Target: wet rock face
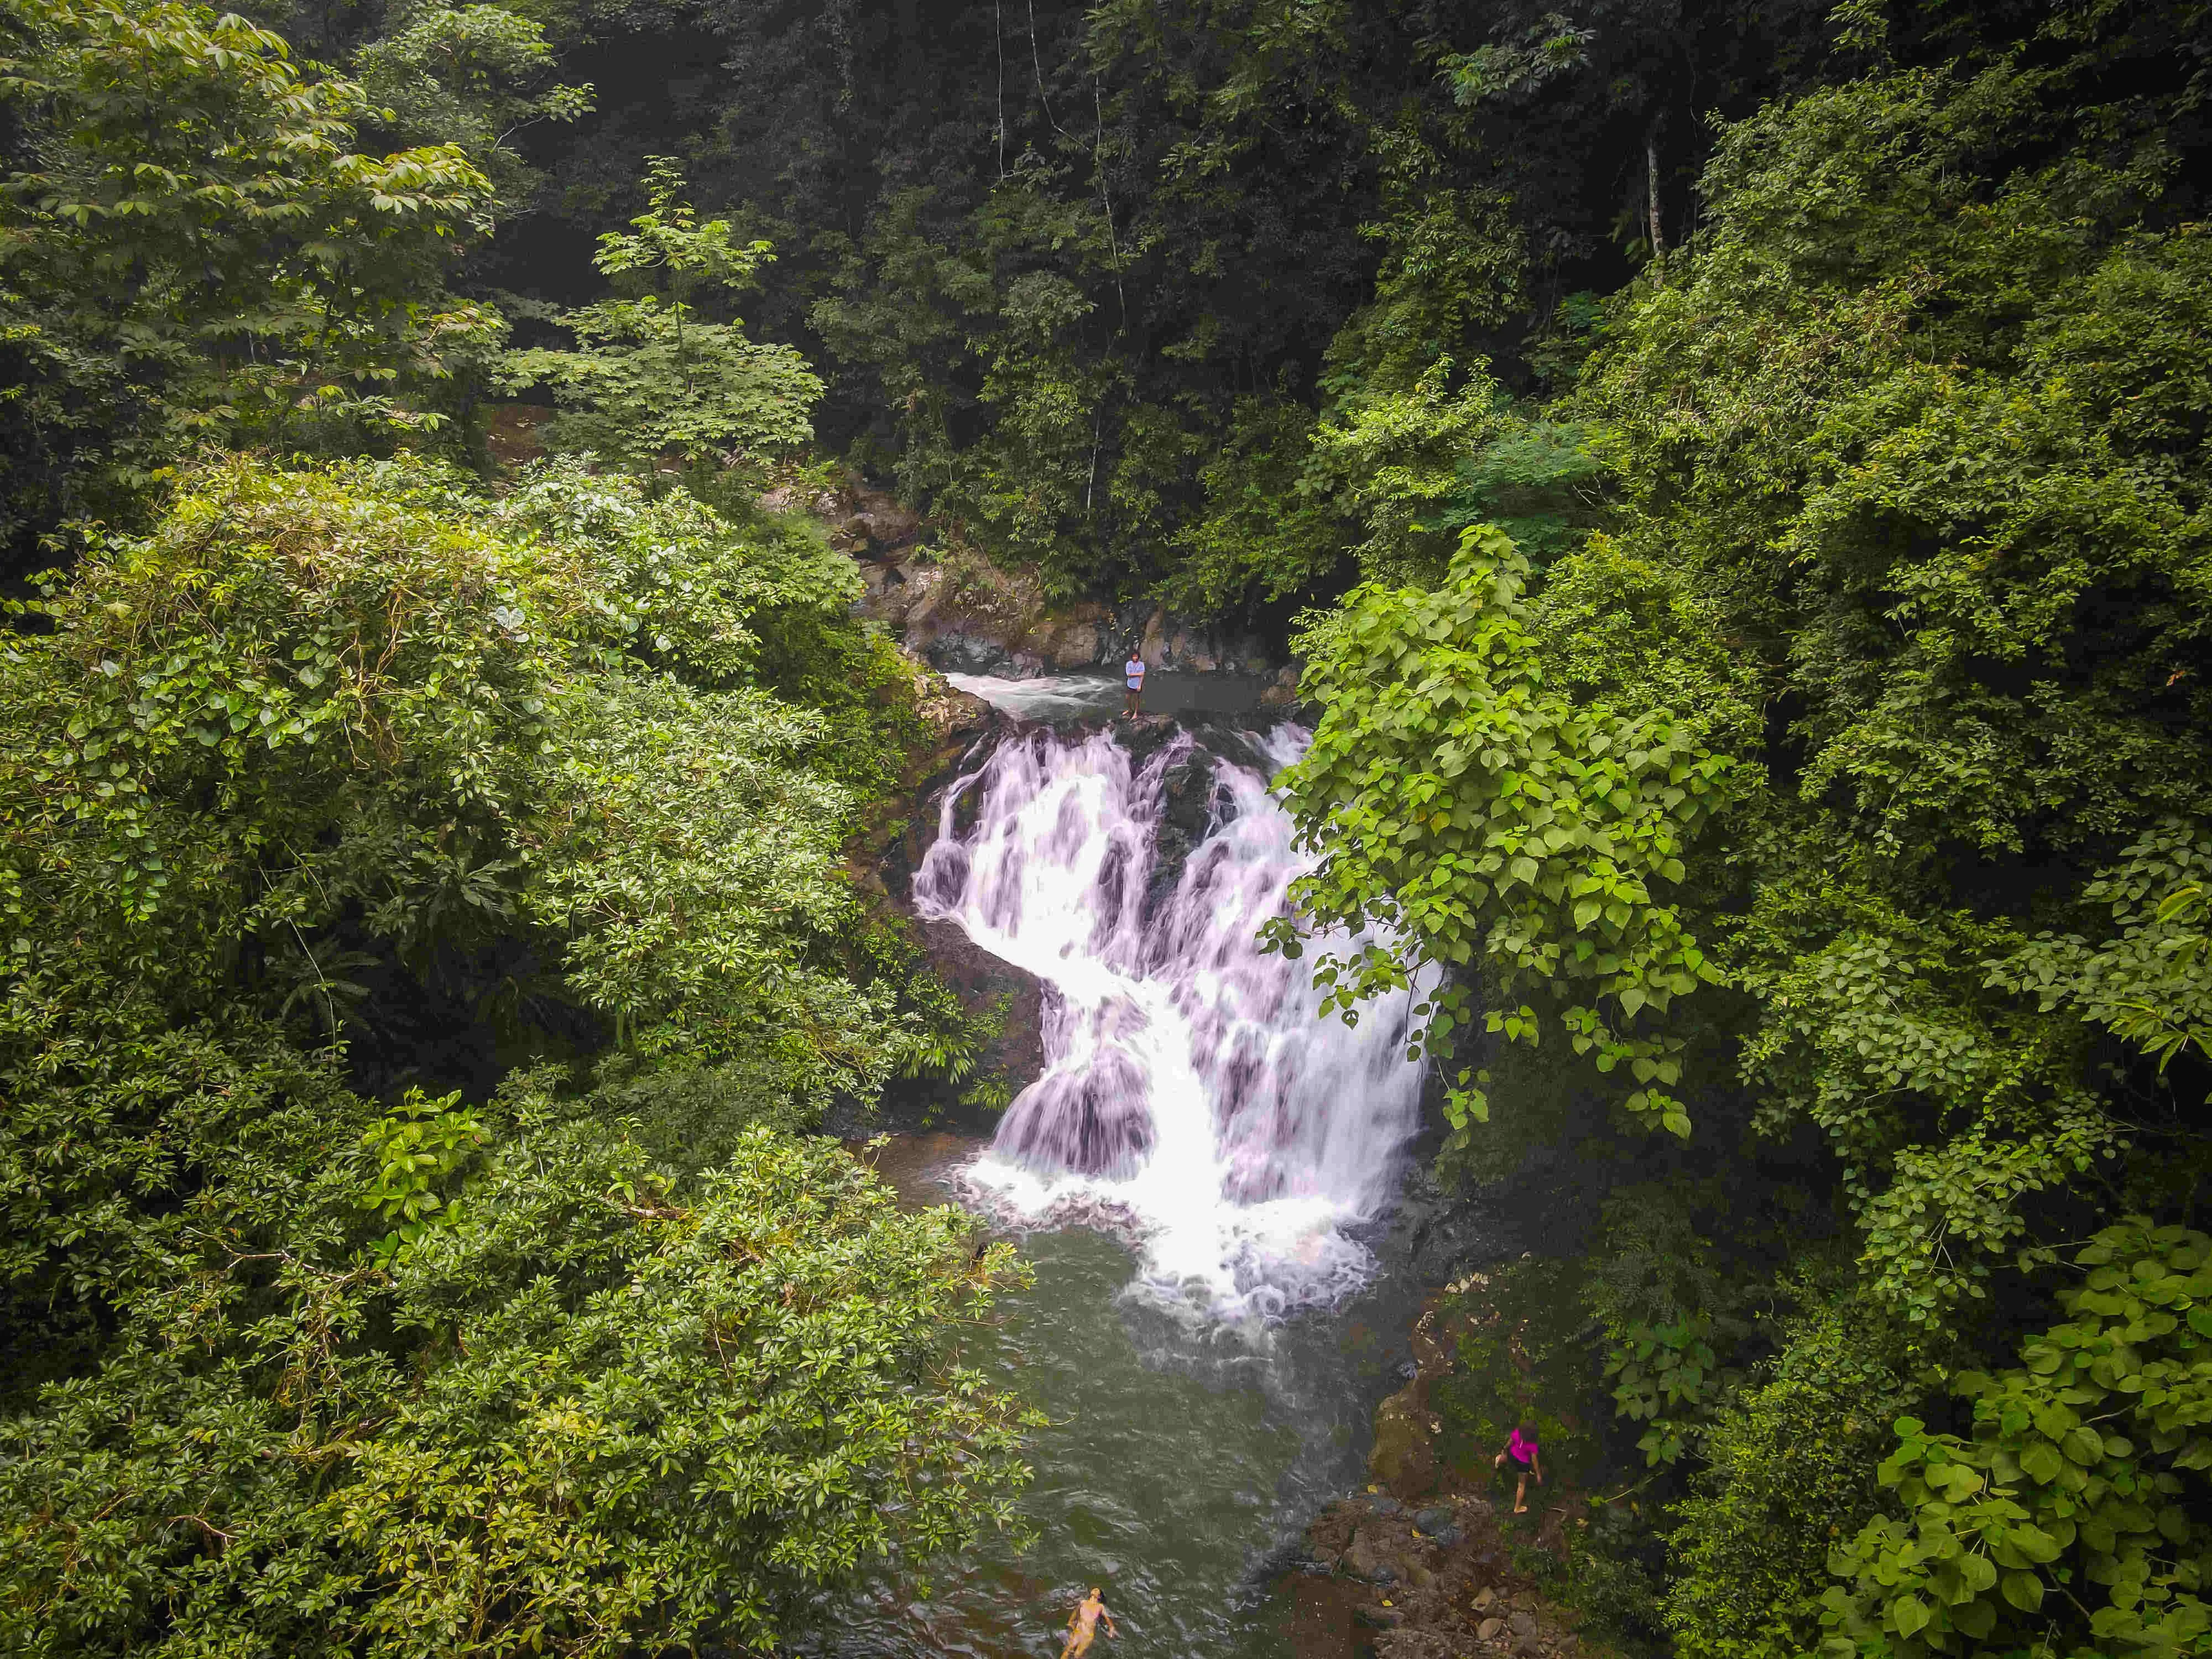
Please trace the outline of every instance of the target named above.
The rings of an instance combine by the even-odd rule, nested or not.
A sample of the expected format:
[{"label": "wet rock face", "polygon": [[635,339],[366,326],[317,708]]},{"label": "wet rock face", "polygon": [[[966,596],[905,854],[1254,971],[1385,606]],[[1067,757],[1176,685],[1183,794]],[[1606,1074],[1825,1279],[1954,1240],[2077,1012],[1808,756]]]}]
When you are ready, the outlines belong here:
[{"label": "wet rock face", "polygon": [[980,782],[971,778],[965,787],[952,798],[952,830],[956,836],[964,836],[973,829],[979,817],[983,793]]},{"label": "wet rock face", "polygon": [[946,981],[970,1013],[1004,1009],[1001,1031],[978,1060],[977,1073],[1001,1075],[1017,1085],[1037,1076],[1044,1061],[1040,1032],[1045,1016],[1045,988],[1033,976],[977,946],[961,928],[946,921],[920,921],[925,952],[932,968]]},{"label": "wet rock face", "polygon": [[963,632],[953,632],[930,640],[922,648],[926,659],[940,672],[1006,676],[1016,673],[1018,666],[1012,652],[999,641]]},{"label": "wet rock face", "polygon": [[[867,577],[862,614],[890,623],[942,672],[1033,678],[1047,674],[1118,669],[1133,645],[1150,667],[1187,672],[1271,673],[1264,647],[1255,635],[1220,636],[1195,629],[1155,608],[1132,629],[1121,629],[1111,613],[1095,603],[1065,608],[1048,605],[1020,579],[1012,579],[1004,593],[981,599],[971,591],[947,592],[941,572],[927,566],[890,565]],[[1295,678],[1268,687],[1269,706],[1286,706],[1295,688]]]},{"label": "wet rock face", "polygon": [[[1370,1474],[1378,1486],[1411,1503],[1436,1492],[1442,1474],[1435,1445],[1442,1425],[1432,1413],[1429,1395],[1430,1386],[1449,1369],[1456,1338],[1437,1325],[1437,1306],[1433,1300],[1411,1333],[1411,1375],[1401,1374],[1405,1385],[1383,1401],[1375,1414],[1375,1442],[1370,1455]],[[1413,1522],[1425,1534],[1453,1523],[1448,1507],[1432,1504],[1419,1510]],[[1421,1177],[1409,1177],[1410,1206],[1419,1206]]]},{"label": "wet rock face", "polygon": [[1486,1498],[1462,1492],[1413,1511],[1377,1492],[1333,1504],[1310,1527],[1302,1565],[1288,1580],[1300,1659],[1577,1659],[1583,1650],[1568,1616],[1547,1604],[1530,1583],[1506,1564],[1497,1512]]},{"label": "wet rock face", "polygon": [[1160,915],[1172,898],[1194,849],[1205,841],[1224,805],[1225,793],[1218,784],[1212,756],[1202,749],[1195,750],[1165,769],[1161,782],[1161,815],[1154,838],[1154,857],[1146,900],[1146,916]]},{"label": "wet rock face", "polygon": [[[923,921],[915,914],[910,898],[913,874],[938,833],[942,791],[963,769],[963,757],[978,754],[1001,721],[991,707],[917,664],[918,713],[931,738],[917,757],[899,795],[884,802],[874,823],[849,851],[858,884],[877,902],[905,917],[915,927],[929,967],[951,988],[969,1015],[997,1018],[1000,1032],[983,1049],[969,1079],[957,1085],[932,1079],[893,1079],[882,1103],[890,1122],[916,1115],[923,1124],[945,1124],[985,1133],[994,1121],[963,1098],[967,1083],[1003,1078],[1011,1092],[1036,1079],[1042,1069],[1042,986],[1034,976],[978,947],[963,929],[949,922]],[[975,803],[964,798],[961,803],[972,823]]]},{"label": "wet rock face", "polygon": [[1217,787],[1211,756],[1195,751],[1191,757],[1167,769],[1163,780],[1163,823],[1191,838],[1202,838],[1211,824]]},{"label": "wet rock face", "polygon": [[1392,1491],[1413,1497],[1433,1491],[1437,1475],[1437,1462],[1427,1423],[1411,1389],[1385,1401],[1376,1414],[1376,1440],[1370,1459],[1370,1471]]},{"label": "wet rock face", "polygon": [[1285,665],[1279,671],[1274,679],[1261,695],[1260,702],[1263,708],[1289,710],[1297,702],[1300,678],[1300,671],[1296,665]]},{"label": "wet rock face", "polygon": [[1103,633],[1091,623],[1073,618],[1060,628],[1051,631],[1048,640],[1037,641],[1033,635],[1031,643],[1042,647],[1042,665],[1066,672],[1106,661],[1109,650]]},{"label": "wet rock face", "polygon": [[1140,767],[1182,733],[1184,726],[1171,716],[1145,714],[1114,723],[1120,744],[1131,758],[1133,766]]},{"label": "wet rock face", "polygon": [[884,623],[940,672],[1025,678],[1117,667],[1133,646],[1152,667],[1192,672],[1273,673],[1263,641],[1252,634],[1215,631],[1142,599],[1112,606],[1097,599],[1053,604],[1032,575],[996,569],[973,555],[945,548],[945,535],[886,490],[861,483],[805,498],[794,485],[770,490],[761,501],[770,510],[805,509],[824,524],[833,544],[859,562],[866,590],[858,613]]}]

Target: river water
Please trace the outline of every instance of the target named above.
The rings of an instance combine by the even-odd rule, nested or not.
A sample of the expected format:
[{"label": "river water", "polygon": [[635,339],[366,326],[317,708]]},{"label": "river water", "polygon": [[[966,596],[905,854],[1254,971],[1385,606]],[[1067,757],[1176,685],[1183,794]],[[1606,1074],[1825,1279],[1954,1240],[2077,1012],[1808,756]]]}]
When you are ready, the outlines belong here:
[{"label": "river water", "polygon": [[[1052,1417],[1029,1449],[1036,1479],[1018,1506],[1035,1538],[1025,1552],[995,1536],[919,1583],[904,1571],[879,1571],[817,1607],[799,1651],[841,1659],[916,1659],[920,1656],[1057,1656],[1066,1615],[1084,1589],[1099,1584],[1124,1633],[1093,1650],[1116,1659],[1284,1659],[1289,1604],[1272,1589],[1279,1555],[1328,1499],[1363,1486],[1372,1408],[1396,1381],[1417,1300],[1402,1279],[1386,1274],[1331,1307],[1237,1325],[1179,1318],[1137,1287],[1138,1253],[1121,1237],[1073,1224],[1020,1234],[1036,1287],[1006,1298],[1003,1324],[974,1332],[967,1356],[998,1383],[1016,1389]],[[915,1199],[942,1202],[960,1194],[959,1165],[981,1150],[940,1137],[887,1148],[884,1171]]]},{"label": "river water", "polygon": [[[963,1201],[1020,1241],[1036,1288],[1009,1298],[1002,1322],[976,1333],[971,1358],[1050,1414],[1030,1449],[1036,1477],[1020,1506],[1033,1541],[994,1540],[921,1583],[887,1571],[817,1607],[801,1650],[851,1659],[883,1656],[1054,1654],[1073,1599],[1097,1583],[1123,1626],[1113,1653],[1230,1659],[1285,1653],[1285,1605],[1271,1589],[1283,1553],[1326,1500],[1361,1484],[1373,1405],[1395,1386],[1416,1292],[1387,1267],[1388,1212],[1419,1116],[1419,1072],[1402,1059],[1410,997],[1367,1009],[1357,1027],[1319,1016],[1311,965],[1261,951],[1255,935],[1307,865],[1267,784],[1302,749],[1305,732],[1281,724],[1243,734],[1179,731],[1135,752],[1114,731],[1034,727],[1009,737],[945,793],[940,834],[915,878],[915,904],[1044,982],[1044,1072],[1009,1107],[991,1144],[908,1139],[887,1152],[884,1169],[913,1199]],[[1011,691],[1025,716],[1084,706],[1097,688],[1029,682]]]}]

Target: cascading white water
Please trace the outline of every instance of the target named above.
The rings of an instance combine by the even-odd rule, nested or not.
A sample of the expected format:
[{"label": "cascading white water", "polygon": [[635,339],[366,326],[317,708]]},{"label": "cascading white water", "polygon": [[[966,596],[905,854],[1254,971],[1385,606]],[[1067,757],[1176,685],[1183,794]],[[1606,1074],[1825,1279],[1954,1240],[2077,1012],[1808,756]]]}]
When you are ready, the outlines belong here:
[{"label": "cascading white water", "polygon": [[[1310,963],[1261,953],[1256,934],[1310,862],[1292,846],[1291,823],[1256,769],[1201,754],[1183,733],[1139,768],[1109,732],[1085,736],[1036,731],[1010,740],[945,792],[939,836],[915,878],[916,908],[959,924],[979,945],[1033,974],[1047,987],[1043,1074],[1012,1102],[972,1182],[1029,1218],[1068,1211],[1126,1218],[1141,1238],[1143,1283],[1169,1299],[1231,1318],[1333,1299],[1364,1277],[1369,1253],[1341,1231],[1386,1204],[1398,1155],[1417,1124],[1421,1069],[1403,1058],[1414,997],[1403,994],[1364,1009],[1356,1027],[1320,1014]],[[1211,768],[1212,792],[1203,835],[1170,887],[1156,878],[1166,779],[1194,764]],[[1288,725],[1255,742],[1273,770],[1302,753],[1308,733]],[[1353,943],[1341,935],[1320,943],[1340,951]]]}]

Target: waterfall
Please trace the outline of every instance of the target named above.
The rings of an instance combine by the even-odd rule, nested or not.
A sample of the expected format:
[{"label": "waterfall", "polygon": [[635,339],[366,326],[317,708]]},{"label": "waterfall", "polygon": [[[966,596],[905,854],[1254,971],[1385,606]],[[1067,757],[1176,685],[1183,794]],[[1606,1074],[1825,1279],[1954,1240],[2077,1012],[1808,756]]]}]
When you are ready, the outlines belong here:
[{"label": "waterfall", "polygon": [[[1261,953],[1256,930],[1283,909],[1289,884],[1310,866],[1261,770],[1207,753],[1184,731],[1139,764],[1112,734],[1033,730],[1011,738],[945,793],[939,836],[915,878],[916,909],[957,923],[978,944],[1043,982],[1045,1072],[1012,1102],[970,1182],[992,1200],[1031,1219],[1073,1214],[1124,1224],[1140,1242],[1142,1285],[1164,1299],[1231,1319],[1333,1300],[1364,1278],[1372,1258],[1344,1229],[1376,1214],[1389,1201],[1399,1154],[1417,1125],[1422,1071],[1403,1057],[1414,997],[1401,994],[1363,1009],[1357,1026],[1320,1013],[1311,963]],[[1247,739],[1270,774],[1301,754],[1309,734],[1290,725]],[[1340,934],[1320,943],[1342,951],[1355,942]]]}]

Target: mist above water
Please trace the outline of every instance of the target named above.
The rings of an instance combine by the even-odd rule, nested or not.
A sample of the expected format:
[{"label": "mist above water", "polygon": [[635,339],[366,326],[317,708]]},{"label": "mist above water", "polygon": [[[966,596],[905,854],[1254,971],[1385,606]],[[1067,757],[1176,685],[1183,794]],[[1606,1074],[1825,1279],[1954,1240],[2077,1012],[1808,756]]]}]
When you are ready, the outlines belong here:
[{"label": "mist above water", "polygon": [[[1308,734],[1289,724],[1250,739],[1253,765],[1206,752],[1184,732],[1139,763],[1112,732],[1034,731],[1011,738],[945,792],[939,836],[915,878],[916,908],[960,925],[979,945],[1036,975],[1045,985],[1044,1073],[1016,1098],[969,1180],[980,1199],[1026,1220],[1091,1219],[1128,1231],[1139,1251],[1139,1285],[1150,1297],[1214,1318],[1263,1317],[1337,1299],[1368,1275],[1372,1257],[1346,1230],[1377,1214],[1389,1201],[1401,1152],[1417,1126],[1421,1069],[1403,1058],[1414,996],[1404,993],[1365,1008],[1356,1027],[1321,1014],[1310,963],[1261,952],[1257,930],[1284,909],[1289,884],[1310,866],[1266,779],[1302,751]],[[1187,798],[1194,769],[1211,783],[1203,825],[1179,869],[1163,859],[1161,833],[1171,775]],[[1343,951],[1356,942],[1340,935],[1320,943]]]}]

